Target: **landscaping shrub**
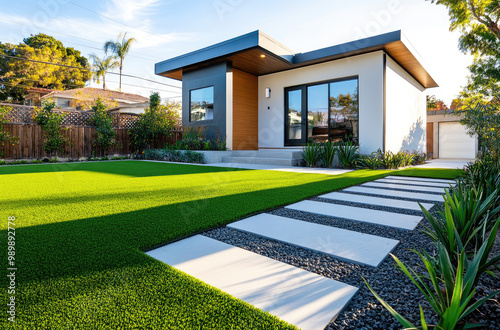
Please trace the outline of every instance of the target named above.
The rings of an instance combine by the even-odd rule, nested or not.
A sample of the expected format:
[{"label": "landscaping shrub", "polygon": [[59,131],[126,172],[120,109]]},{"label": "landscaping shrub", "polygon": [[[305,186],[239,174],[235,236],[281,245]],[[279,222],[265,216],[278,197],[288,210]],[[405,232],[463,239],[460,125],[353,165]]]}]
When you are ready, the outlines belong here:
[{"label": "landscaping shrub", "polygon": [[178,118],[178,113],[176,110],[178,106],[177,104],[170,104],[162,105],[159,93],[153,93],[150,97],[150,108],[145,109],[145,113],[139,115],[138,119],[129,131],[131,138],[133,147],[138,153],[146,149],[154,148],[157,144],[159,139],[165,136],[171,136],[171,131],[175,128],[175,124]]},{"label": "landscaping shrub", "polygon": [[344,168],[353,168],[358,160],[360,156],[359,151],[359,146],[355,145],[353,142],[349,141],[346,142],[342,141],[337,144],[337,152],[340,164]]},{"label": "landscaping shrub", "polygon": [[311,167],[315,167],[319,161],[321,157],[321,146],[318,144],[313,142],[311,143],[307,143],[303,148],[301,152],[301,156],[304,161],[306,162],[307,166]]},{"label": "landscaping shrub", "polygon": [[99,151],[102,156],[107,149],[116,144],[115,137],[116,133],[113,128],[113,118],[106,109],[106,105],[102,102],[101,98],[97,98],[96,103],[92,107],[93,113],[89,120],[90,124],[94,126],[96,130],[96,136],[93,144]]},{"label": "landscaping shrub", "polygon": [[330,141],[327,142],[321,145],[320,149],[321,155],[321,160],[324,167],[330,168],[332,167],[334,158],[336,153],[336,149],[335,144]]},{"label": "landscaping shrub", "polygon": [[204,157],[203,153],[193,151],[189,150],[179,150],[157,149],[149,149],[144,151],[144,158],[153,160],[170,161],[176,162],[197,163],[204,164]]},{"label": "landscaping shrub", "polygon": [[10,121],[5,118],[6,116],[13,109],[10,107],[0,106],[0,157],[4,157],[4,152],[3,147],[5,143],[9,143],[13,145],[18,143],[19,137],[15,137],[11,136],[5,129],[3,125],[8,123]]},{"label": "landscaping shrub", "polygon": [[[420,257],[424,265],[425,272],[419,273],[412,268],[405,265],[396,257],[391,254],[398,267],[414,284],[423,294],[434,311],[440,317],[436,329],[451,330],[456,329],[460,321],[483,304],[489,299],[500,293],[500,290],[491,293],[487,296],[472,302],[476,291],[477,279],[481,271],[480,263],[488,255],[484,245],[477,253],[471,262],[467,261],[465,253],[458,253],[458,264],[453,263],[446,248],[439,243],[437,261],[426,252],[420,253],[415,251]],[[406,329],[418,329],[383,300],[369,285],[365,280],[366,285],[377,299]],[[421,321],[423,329],[427,329],[422,307],[420,306]],[[471,327],[470,325],[459,325],[465,329]],[[495,228],[495,236],[498,226],[498,221]]]},{"label": "landscaping shrub", "polygon": [[58,152],[63,152],[66,144],[71,144],[70,140],[62,135],[62,129],[60,126],[65,115],[64,113],[58,114],[52,110],[56,107],[54,102],[43,101],[42,108],[35,108],[33,121],[40,126],[44,132],[44,140],[43,147],[44,151],[51,155]]},{"label": "landscaping shrub", "polygon": [[205,127],[199,126],[200,127],[185,128],[183,131],[182,139],[177,141],[171,146],[167,146],[168,149],[183,150],[208,150],[223,151],[227,150],[225,140],[220,137],[218,131],[215,138],[207,138],[205,132]]},{"label": "landscaping shrub", "polygon": [[369,155],[361,155],[356,162],[356,167],[360,168],[364,168],[375,169],[383,168],[384,163],[382,158],[383,156],[381,149],[376,150],[378,151],[373,152]]}]

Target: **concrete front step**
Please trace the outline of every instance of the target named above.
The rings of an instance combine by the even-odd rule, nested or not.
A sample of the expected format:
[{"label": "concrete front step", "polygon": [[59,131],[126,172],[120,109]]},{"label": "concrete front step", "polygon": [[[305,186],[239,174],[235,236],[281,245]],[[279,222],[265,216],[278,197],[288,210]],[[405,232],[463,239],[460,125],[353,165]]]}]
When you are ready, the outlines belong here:
[{"label": "concrete front step", "polygon": [[230,157],[248,157],[269,158],[273,158],[294,159],[301,159],[300,151],[278,150],[232,150]]},{"label": "concrete front step", "polygon": [[294,166],[299,165],[300,159],[294,159],[276,158],[254,157],[223,157],[223,163],[230,163],[253,164],[269,165],[288,166]]}]

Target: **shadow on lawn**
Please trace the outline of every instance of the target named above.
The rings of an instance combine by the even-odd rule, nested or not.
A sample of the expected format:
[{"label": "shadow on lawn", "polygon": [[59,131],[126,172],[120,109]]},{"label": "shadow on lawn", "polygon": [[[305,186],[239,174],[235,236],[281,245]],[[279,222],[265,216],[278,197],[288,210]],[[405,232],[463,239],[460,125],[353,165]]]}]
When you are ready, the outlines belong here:
[{"label": "shadow on lawn", "polygon": [[[31,165],[12,165],[0,167],[0,175],[39,173],[68,172],[75,171],[86,171],[133,177],[146,177],[159,176],[180,175],[201,173],[220,172],[243,171],[249,171],[248,169],[230,168],[178,164],[155,162],[150,162],[134,160],[128,160],[124,161],[88,162],[82,163],[39,164]],[[128,162],[128,166],[123,166],[124,162]]]},{"label": "shadow on lawn", "polygon": [[[350,173],[320,181],[298,185],[223,196],[155,207],[141,210],[85,219],[54,223],[16,229],[17,268],[23,271],[19,273],[19,281],[24,282],[71,276],[79,276],[101,271],[152,262],[142,251],[197,232],[229,223],[256,212],[296,202],[308,197],[350,186],[385,176],[388,172],[374,171],[361,171],[355,176]],[[6,239],[6,230],[2,230],[0,237]],[[1,258],[6,258],[6,249],[2,249]]]}]

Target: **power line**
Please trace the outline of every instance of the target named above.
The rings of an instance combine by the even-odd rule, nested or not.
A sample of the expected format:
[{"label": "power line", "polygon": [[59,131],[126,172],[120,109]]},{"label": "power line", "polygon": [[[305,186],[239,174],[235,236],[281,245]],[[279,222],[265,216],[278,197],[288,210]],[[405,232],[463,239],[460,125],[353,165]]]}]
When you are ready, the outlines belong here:
[{"label": "power line", "polygon": [[129,28],[137,30],[143,32],[159,37],[166,39],[164,36],[147,31],[136,28],[123,23],[107,16],[99,13],[90,9],[80,5],[81,4],[73,3],[75,2],[69,0],[68,2],[74,5],[93,13],[97,15],[102,17],[119,24]]},{"label": "power line", "polygon": [[[55,63],[35,60],[14,56],[4,54],[0,54],[0,57],[6,57],[15,59],[19,60],[23,60],[38,63],[52,65],[59,66],[76,69],[92,72],[94,72],[92,70],[80,67],[73,66]],[[166,86],[181,89],[183,88],[181,87],[169,84],[159,82],[145,78],[128,74],[122,74],[122,76],[138,79]],[[111,72],[107,72],[107,74],[120,75],[120,73]]]},{"label": "power line", "polygon": [[[160,58],[154,57],[147,54],[142,53],[134,51],[130,51],[130,52],[129,56],[146,60],[154,62],[155,61],[160,60]],[[43,30],[50,33],[54,33],[66,36],[77,39],[98,44],[98,42],[83,38],[78,37],[63,33],[46,29],[47,28],[39,28],[37,27],[38,30]],[[70,43],[81,46],[100,50],[104,50],[101,48],[80,44],[72,41],[67,41],[65,42]],[[7,24],[14,24],[22,26],[24,26],[23,24],[14,22],[11,22],[0,20],[0,22]],[[132,54],[140,54],[146,56],[150,56],[151,58],[150,59],[143,57],[138,56]],[[6,29],[17,32],[17,30],[9,28],[4,27],[4,29]]]}]

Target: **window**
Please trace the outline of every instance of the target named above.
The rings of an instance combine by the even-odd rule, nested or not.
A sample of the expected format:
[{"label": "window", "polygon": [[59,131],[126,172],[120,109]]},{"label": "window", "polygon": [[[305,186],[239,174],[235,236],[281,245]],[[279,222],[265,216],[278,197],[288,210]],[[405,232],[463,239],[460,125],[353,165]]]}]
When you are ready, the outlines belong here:
[{"label": "window", "polygon": [[318,142],[349,140],[358,143],[359,137],[359,113],[358,90],[358,77],[347,78],[287,88],[285,92],[286,98],[285,102],[287,111],[286,130],[286,145],[305,144],[309,139]]},{"label": "window", "polygon": [[212,120],[214,113],[214,86],[193,90],[190,91],[190,121],[195,121]]}]

